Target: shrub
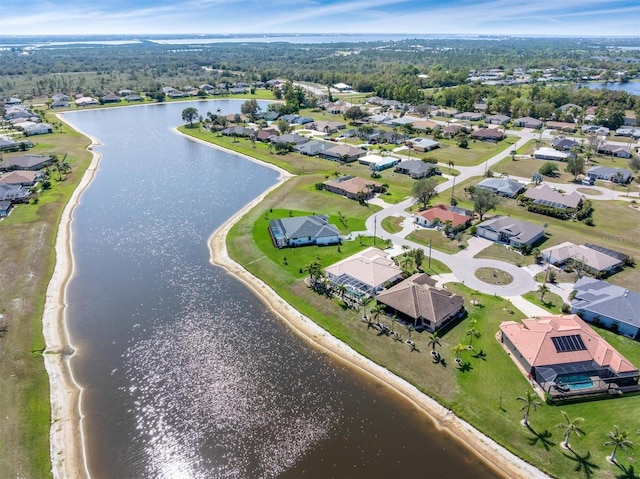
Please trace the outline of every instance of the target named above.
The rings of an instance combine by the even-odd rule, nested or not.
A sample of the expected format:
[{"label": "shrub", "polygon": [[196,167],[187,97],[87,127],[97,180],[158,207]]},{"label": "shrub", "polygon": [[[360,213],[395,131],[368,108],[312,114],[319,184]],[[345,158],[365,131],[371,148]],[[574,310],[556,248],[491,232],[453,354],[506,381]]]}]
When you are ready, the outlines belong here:
[{"label": "shrub", "polygon": [[588,217],[584,219],[584,224],[586,224],[588,226],[594,226],[594,222],[592,218],[590,217]]},{"label": "shrub", "polygon": [[561,307],[561,311],[563,314],[567,314],[571,311],[571,307],[569,304],[565,303],[563,303]]}]

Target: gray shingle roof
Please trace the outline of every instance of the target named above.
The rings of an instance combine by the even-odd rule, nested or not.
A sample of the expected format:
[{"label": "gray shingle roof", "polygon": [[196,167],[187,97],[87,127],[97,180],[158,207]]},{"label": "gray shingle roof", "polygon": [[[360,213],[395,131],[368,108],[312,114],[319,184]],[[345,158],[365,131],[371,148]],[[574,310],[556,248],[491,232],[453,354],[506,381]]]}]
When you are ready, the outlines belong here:
[{"label": "gray shingle roof", "polygon": [[579,310],[591,311],[596,314],[610,318],[619,322],[632,325],[636,327],[640,327],[640,293],[626,289],[622,287],[604,281],[591,278],[585,276],[578,281],[574,286],[577,295],[571,304],[574,309]]}]

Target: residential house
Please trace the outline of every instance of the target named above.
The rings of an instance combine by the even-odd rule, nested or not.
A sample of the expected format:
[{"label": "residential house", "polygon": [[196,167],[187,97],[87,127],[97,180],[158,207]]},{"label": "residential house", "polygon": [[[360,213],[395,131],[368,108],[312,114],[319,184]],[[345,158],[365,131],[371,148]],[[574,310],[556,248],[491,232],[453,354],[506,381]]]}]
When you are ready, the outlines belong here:
[{"label": "residential house", "polygon": [[437,165],[419,160],[406,160],[399,163],[396,167],[394,171],[403,174],[407,175],[414,179],[418,179],[432,176],[439,173]]},{"label": "residential house", "polygon": [[59,94],[55,94],[51,96],[52,103],[61,102],[69,102],[70,100],[69,96],[66,95],[61,93],[57,93]]},{"label": "residential house", "polygon": [[352,87],[350,85],[343,83],[338,83],[333,85],[334,86],[332,87],[341,92],[350,91],[352,91]]},{"label": "residential house", "polygon": [[513,126],[535,129],[542,128],[543,122],[535,118],[529,117],[522,117],[512,121]]},{"label": "residential house", "polygon": [[473,216],[454,211],[450,207],[441,204],[420,212],[415,215],[415,220],[417,224],[427,227],[432,227],[448,223],[451,229],[455,231],[463,230],[470,226]]},{"label": "residential house", "polygon": [[142,101],[143,99],[141,95],[135,94],[129,94],[131,95],[127,95],[123,98],[128,102],[135,102]]},{"label": "residential house", "polygon": [[333,104],[329,104],[325,106],[326,111],[331,114],[335,114],[337,115],[346,113],[349,109],[350,107],[344,104],[339,103],[335,103]]},{"label": "residential house", "polygon": [[490,124],[499,125],[504,125],[508,123],[511,119],[509,116],[500,114],[495,114],[497,115],[492,115],[486,118],[486,122]]},{"label": "residential house", "polygon": [[319,131],[323,132],[326,134],[332,134],[338,132],[338,131],[346,128],[346,124],[342,122],[336,121],[315,121],[313,124],[309,125],[309,128]]},{"label": "residential house", "polygon": [[452,117],[457,114],[459,113],[459,111],[455,109],[451,109],[441,108],[440,109],[434,110],[431,114],[432,116],[448,118]]},{"label": "residential house", "polygon": [[328,215],[310,215],[312,216],[289,217],[273,220],[269,222],[269,230],[273,243],[277,248],[303,246],[308,245],[327,245],[340,243],[340,232],[336,226],[328,222]]},{"label": "residential house", "polygon": [[549,129],[552,129],[567,132],[571,132],[571,133],[576,131],[578,127],[575,123],[564,122],[554,121],[547,121],[545,126]]},{"label": "residential house", "polygon": [[23,127],[21,128],[26,136],[31,136],[43,134],[48,134],[53,132],[53,128],[50,124],[44,123],[36,123],[36,124]]},{"label": "residential house", "polygon": [[452,137],[458,134],[463,128],[461,125],[452,124],[445,127],[444,127],[442,131],[444,136],[451,137]]},{"label": "residential house", "polygon": [[567,161],[569,157],[576,156],[571,152],[560,151],[556,149],[547,147],[542,147],[535,150],[533,156],[537,159],[544,160],[563,161]]},{"label": "residential house", "polygon": [[571,303],[572,312],[579,315],[584,320],[610,329],[614,329],[619,333],[640,340],[640,293],[621,286],[611,284],[601,280],[583,276],[573,285],[574,297]]},{"label": "residential house", "polygon": [[329,148],[333,147],[333,144],[327,142],[314,140],[316,141],[310,141],[306,143],[295,145],[291,148],[297,152],[309,156],[316,156],[322,153]]},{"label": "residential house", "polygon": [[20,185],[12,185],[0,183],[0,201],[9,201],[13,203],[23,203],[28,202],[31,194],[29,188],[25,188]]},{"label": "residential house", "polygon": [[0,151],[18,151],[19,147],[18,143],[12,140],[3,138],[0,138]]},{"label": "residential house", "polygon": [[384,305],[387,313],[395,316],[400,320],[411,325],[417,329],[425,329],[431,332],[439,330],[451,322],[463,317],[465,313],[463,298],[436,286],[436,281],[424,273],[419,273],[408,278],[386,290],[379,293],[375,298],[378,303]]},{"label": "residential house", "polygon": [[419,152],[427,152],[440,147],[440,142],[426,138],[414,138],[407,141],[407,144],[415,150]]},{"label": "residential house", "polygon": [[271,137],[270,139],[273,144],[284,143],[294,145],[300,145],[309,142],[309,138],[301,135],[288,133],[283,135]]},{"label": "residential house", "polygon": [[373,247],[369,247],[326,268],[325,272],[328,280],[335,287],[344,286],[347,290],[347,294],[353,298],[362,299],[376,294],[384,288],[397,282],[403,277],[403,271],[393,262],[388,253]]},{"label": "residential house", "polygon": [[604,166],[595,166],[588,169],[586,173],[587,177],[597,180],[604,180],[622,184],[626,184],[630,182],[632,178],[632,172],[623,168],[616,168]]},{"label": "residential house", "polygon": [[414,129],[418,130],[427,131],[436,131],[441,129],[443,127],[440,124],[430,120],[418,120],[420,121],[416,121],[413,125]]},{"label": "residential house", "polygon": [[544,184],[534,188],[530,188],[525,191],[524,196],[532,200],[534,204],[538,204],[555,208],[566,209],[577,209],[581,205],[583,198],[578,192],[574,191],[570,193],[562,193],[546,184]]},{"label": "residential house", "polygon": [[70,102],[68,101],[56,101],[58,102],[53,102],[50,104],[50,108],[54,109],[59,108],[69,108],[70,106]]},{"label": "residential house", "polygon": [[552,141],[552,145],[554,149],[561,151],[570,151],[574,148],[580,148],[580,143],[574,140],[567,138],[553,138]]},{"label": "residential house", "polygon": [[598,147],[596,153],[601,154],[608,155],[621,158],[631,158],[632,154],[630,148],[625,145],[616,144],[612,143],[604,143]]},{"label": "residential house", "polygon": [[375,193],[380,191],[382,187],[381,184],[372,180],[358,177],[354,177],[350,175],[346,175],[335,180],[326,181],[324,184],[324,189],[330,192],[344,196],[350,199],[359,200],[367,200],[373,197]]},{"label": "residential house", "polygon": [[640,138],[640,128],[621,127],[623,128],[618,128],[615,132],[615,136],[620,136],[636,138]]},{"label": "residential house", "polygon": [[461,112],[463,113],[458,113],[454,115],[454,118],[463,120],[474,121],[479,121],[485,118],[485,114],[484,113],[476,112]]},{"label": "residential house", "polygon": [[606,275],[614,272],[624,265],[624,260],[607,254],[584,245],[576,245],[570,242],[565,242],[545,249],[540,252],[542,260],[559,267],[574,267],[595,275]]},{"label": "residential house", "polygon": [[638,390],[638,380],[640,375],[638,369],[599,335],[576,314],[523,319],[521,322],[507,321],[500,324],[500,333],[501,341],[512,357],[526,373],[528,379],[534,380],[543,390],[553,398],[600,394],[608,396]]},{"label": "residential house", "polygon": [[277,136],[279,135],[279,131],[277,129],[273,128],[264,128],[264,129],[256,131],[255,132],[255,137],[257,141],[265,142],[269,141],[270,142],[272,138],[272,137]]},{"label": "residential house", "polygon": [[607,136],[609,133],[609,128],[603,126],[595,125],[583,125],[582,128],[582,132],[587,134],[591,134],[599,136]]},{"label": "residential house", "polygon": [[471,138],[483,141],[496,142],[500,141],[504,139],[505,135],[502,131],[496,128],[482,128],[471,132]]},{"label": "residential house", "polygon": [[496,216],[477,225],[476,235],[496,242],[506,243],[516,248],[522,248],[524,245],[531,246],[544,237],[544,228],[540,226],[520,220],[502,216]]},{"label": "residential house", "polygon": [[0,171],[23,170],[39,170],[51,164],[52,160],[50,156],[44,155],[34,155],[28,154],[5,159],[4,161],[0,162]]},{"label": "residential house", "polygon": [[339,144],[319,154],[323,158],[344,163],[348,163],[356,161],[367,153],[367,151],[347,144]]},{"label": "residential house", "polygon": [[0,177],[0,183],[11,185],[32,186],[41,179],[42,173],[38,171],[20,170],[15,170],[7,173]]},{"label": "residential house", "polygon": [[233,126],[223,129],[220,133],[225,136],[246,137],[247,138],[255,134],[253,129],[241,126]]},{"label": "residential house", "polygon": [[506,197],[515,198],[519,193],[525,189],[525,185],[513,179],[506,177],[500,177],[498,178],[488,178],[484,179],[477,184],[475,188],[483,188]]},{"label": "residential house", "polygon": [[75,103],[77,107],[84,107],[92,105],[96,105],[100,103],[99,102],[98,100],[92,97],[87,97],[81,96],[75,100]]},{"label": "residential house", "polygon": [[116,103],[120,102],[121,98],[119,96],[112,93],[108,93],[104,95],[101,98],[102,103]]},{"label": "residential house", "polygon": [[382,156],[374,154],[368,154],[359,158],[359,163],[369,167],[370,170],[375,171],[381,171],[395,166],[399,163],[399,159],[393,156]]}]

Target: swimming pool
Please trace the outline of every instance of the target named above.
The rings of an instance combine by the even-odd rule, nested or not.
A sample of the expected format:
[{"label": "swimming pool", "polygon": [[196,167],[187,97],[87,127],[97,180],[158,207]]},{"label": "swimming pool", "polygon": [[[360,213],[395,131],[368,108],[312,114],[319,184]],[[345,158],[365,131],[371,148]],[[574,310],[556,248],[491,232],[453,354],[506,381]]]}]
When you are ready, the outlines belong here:
[{"label": "swimming pool", "polygon": [[574,390],[587,389],[593,387],[593,382],[589,375],[581,373],[576,373],[572,374],[567,374],[556,377],[556,383],[560,385],[566,385],[570,390]]}]

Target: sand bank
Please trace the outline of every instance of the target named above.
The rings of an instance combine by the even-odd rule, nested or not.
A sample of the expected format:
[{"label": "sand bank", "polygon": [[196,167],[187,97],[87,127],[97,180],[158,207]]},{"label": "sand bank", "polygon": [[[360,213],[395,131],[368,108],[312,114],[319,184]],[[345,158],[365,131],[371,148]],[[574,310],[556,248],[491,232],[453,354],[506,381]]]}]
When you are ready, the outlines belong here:
[{"label": "sand bank", "polygon": [[[50,448],[53,478],[58,479],[89,478],[83,439],[81,401],[82,389],[76,382],[71,371],[69,361],[75,351],[69,337],[66,322],[66,287],[73,274],[72,236],[71,225],[72,216],[82,193],[92,181],[101,158],[100,153],[92,151],[94,157],[62,213],[55,244],[56,265],[47,289],[43,317],[43,332],[46,348],[43,355],[45,367],[49,376],[51,413]],[[87,148],[91,150],[99,143],[96,139],[89,137],[93,143]]]},{"label": "sand bank", "polygon": [[[515,479],[545,479],[550,478],[546,474],[519,458],[473,427],[456,416],[449,410],[418,390],[416,387],[356,352],[346,344],[332,336],[307,317],[303,315],[284,300],[268,285],[253,275],[229,257],[226,245],[226,237],[232,226],[252,208],[263,200],[266,195],[291,176],[288,172],[245,155],[240,155],[250,160],[277,170],[281,175],[280,182],[251,202],[219,228],[209,239],[210,259],[213,264],[223,267],[246,285],[277,315],[297,334],[313,346],[338,360],[380,382],[408,401],[430,418],[439,429],[448,433],[466,446],[491,467],[499,476]],[[191,138],[209,146],[238,154],[237,152],[200,140]]]}]

